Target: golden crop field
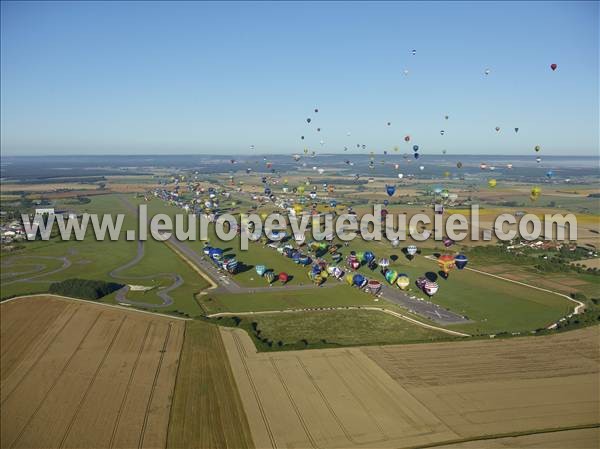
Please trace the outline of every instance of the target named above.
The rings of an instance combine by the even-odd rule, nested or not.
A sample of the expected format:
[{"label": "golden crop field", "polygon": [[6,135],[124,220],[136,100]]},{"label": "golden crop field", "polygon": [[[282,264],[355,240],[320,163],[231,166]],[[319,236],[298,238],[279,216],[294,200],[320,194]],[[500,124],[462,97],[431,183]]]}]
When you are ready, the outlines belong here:
[{"label": "golden crop field", "polygon": [[37,296],[8,301],[1,305],[2,368],[1,387],[1,448],[63,447],[92,448],[165,447],[172,396],[184,333],[184,321],[83,302]]},{"label": "golden crop field", "polygon": [[186,325],[185,339],[177,379],[170,419],[167,447],[175,449],[184,448],[221,449],[229,448],[242,449],[255,447],[236,386],[219,331],[216,326],[200,322],[188,321]]},{"label": "golden crop field", "polygon": [[[453,447],[542,447],[552,439],[547,430],[569,429],[582,447],[588,447],[595,434],[588,429],[600,424],[598,326],[562,334],[504,340],[495,340],[268,353],[257,353],[246,333],[235,329],[221,329],[223,338],[255,442],[257,447],[370,448],[405,448],[461,443]],[[515,437],[515,444],[511,446],[509,437]],[[584,430],[570,430],[582,426]]]},{"label": "golden crop field", "polygon": [[265,448],[350,448],[354,447],[379,448],[416,446],[437,441],[454,440],[459,436],[421,404],[357,348],[268,353],[257,353],[247,334],[241,330],[221,328],[221,332],[248,419],[256,447]]}]

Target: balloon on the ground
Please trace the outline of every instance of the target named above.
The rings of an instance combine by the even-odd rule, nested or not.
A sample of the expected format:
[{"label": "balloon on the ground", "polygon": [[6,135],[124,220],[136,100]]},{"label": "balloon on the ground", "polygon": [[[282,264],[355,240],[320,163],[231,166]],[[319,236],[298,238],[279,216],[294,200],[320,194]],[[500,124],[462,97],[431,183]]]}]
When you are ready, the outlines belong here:
[{"label": "balloon on the ground", "polygon": [[468,262],[468,257],[463,254],[458,254],[455,258],[455,265],[457,269],[462,270],[465,268]]},{"label": "balloon on the ground", "polygon": [[410,281],[409,277],[405,274],[399,274],[396,281],[396,284],[400,289],[404,290],[409,286],[410,282]]}]

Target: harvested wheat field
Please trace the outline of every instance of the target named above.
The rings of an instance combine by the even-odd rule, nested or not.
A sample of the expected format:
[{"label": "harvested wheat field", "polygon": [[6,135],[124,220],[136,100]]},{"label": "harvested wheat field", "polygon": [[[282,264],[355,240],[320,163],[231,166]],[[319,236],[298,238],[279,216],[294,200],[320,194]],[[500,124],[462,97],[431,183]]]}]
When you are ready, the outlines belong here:
[{"label": "harvested wheat field", "polygon": [[430,447],[448,444],[470,444],[463,447],[542,447],[559,433],[538,433],[549,430],[585,428],[568,432],[586,448],[595,434],[592,428],[600,423],[598,331],[597,326],[552,336],[498,340],[268,353],[257,353],[249,337],[242,330],[222,329],[223,338],[250,426],[256,447],[299,448],[393,448]]},{"label": "harvested wheat field", "polygon": [[165,447],[171,402],[184,332],[184,321],[78,301],[65,300],[49,296],[35,296],[6,302],[1,305],[2,365],[1,390],[1,448],[99,448]]},{"label": "harvested wheat field", "polygon": [[462,438],[559,428],[596,425],[600,424],[599,326],[554,335],[503,340],[476,341],[453,344],[448,343],[367,348],[361,349],[400,385]]},{"label": "harvested wheat field", "polygon": [[352,447],[379,448],[414,446],[442,440],[454,440],[459,437],[358,349],[339,349],[267,353],[258,354],[246,333],[240,330],[222,328],[221,332],[244,405],[256,448],[348,448]]}]

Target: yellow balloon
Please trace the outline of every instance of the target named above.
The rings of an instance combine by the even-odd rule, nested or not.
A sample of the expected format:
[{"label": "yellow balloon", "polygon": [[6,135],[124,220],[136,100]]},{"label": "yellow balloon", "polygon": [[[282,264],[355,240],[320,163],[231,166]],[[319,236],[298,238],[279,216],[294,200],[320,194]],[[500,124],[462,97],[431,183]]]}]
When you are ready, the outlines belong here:
[{"label": "yellow balloon", "polygon": [[490,179],[488,182],[489,187],[494,188],[492,187],[496,187],[497,183],[496,179]]}]

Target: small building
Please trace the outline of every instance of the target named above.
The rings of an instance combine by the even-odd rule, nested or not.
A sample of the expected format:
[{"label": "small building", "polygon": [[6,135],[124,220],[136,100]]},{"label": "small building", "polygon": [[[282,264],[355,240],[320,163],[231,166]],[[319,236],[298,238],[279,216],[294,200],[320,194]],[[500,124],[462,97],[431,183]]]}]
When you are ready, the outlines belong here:
[{"label": "small building", "polygon": [[54,215],[55,213],[55,212],[54,208],[36,208],[35,210],[35,214],[38,215]]}]

